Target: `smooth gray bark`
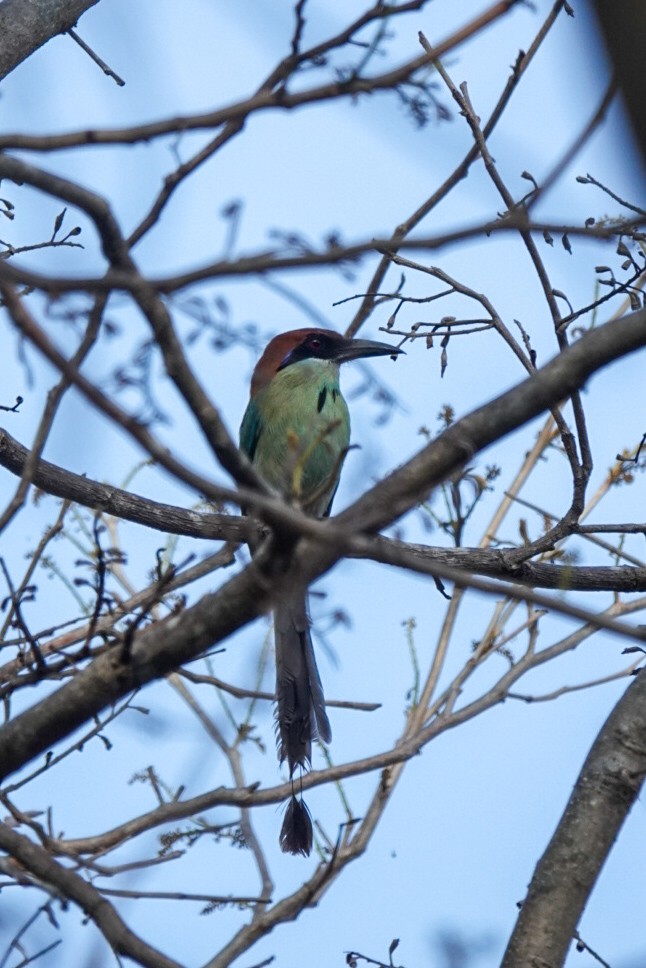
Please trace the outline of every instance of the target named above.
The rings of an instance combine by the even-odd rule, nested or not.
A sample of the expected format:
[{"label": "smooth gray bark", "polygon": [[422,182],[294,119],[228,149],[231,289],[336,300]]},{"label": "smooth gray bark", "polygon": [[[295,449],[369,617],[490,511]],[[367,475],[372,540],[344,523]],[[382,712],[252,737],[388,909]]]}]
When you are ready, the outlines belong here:
[{"label": "smooth gray bark", "polygon": [[646,773],[646,672],[641,672],[615,707],[597,737],[584,764],[564,813],[552,838],[537,866],[502,963],[502,968],[559,968],[563,965],[583,911],[603,866],[625,820],[642,787]]},{"label": "smooth gray bark", "polygon": [[13,69],[53,37],[73,27],[82,14],[96,4],[99,0],[4,0],[0,4],[0,80],[7,76]]}]

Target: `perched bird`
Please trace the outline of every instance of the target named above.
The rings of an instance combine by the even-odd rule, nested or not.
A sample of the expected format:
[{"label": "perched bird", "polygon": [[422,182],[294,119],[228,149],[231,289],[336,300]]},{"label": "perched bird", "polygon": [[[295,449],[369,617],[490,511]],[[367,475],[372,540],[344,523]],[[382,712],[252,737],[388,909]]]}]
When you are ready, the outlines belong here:
[{"label": "perched bird", "polygon": [[[331,330],[306,328],[283,333],[270,341],[253,372],[249,401],[240,428],[240,446],[265,481],[286,498],[314,517],[328,516],[350,440],[349,410],[339,388],[339,364],[364,357],[400,354],[401,350],[381,342],[347,338]],[[310,766],[312,741],[318,738],[329,744],[331,731],[311,639],[306,590],[300,586],[285,593],[274,607],[278,752],[281,764],[286,759],[291,778],[298,767],[305,770]],[[285,853],[309,855],[314,835],[309,812],[304,802],[292,793],[281,831],[280,846]]]}]

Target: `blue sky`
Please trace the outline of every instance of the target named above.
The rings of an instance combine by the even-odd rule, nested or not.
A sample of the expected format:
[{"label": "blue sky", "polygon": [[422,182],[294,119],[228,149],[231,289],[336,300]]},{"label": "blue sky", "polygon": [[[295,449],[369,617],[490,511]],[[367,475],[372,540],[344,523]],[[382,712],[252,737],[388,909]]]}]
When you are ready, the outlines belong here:
[{"label": "blue sky", "polygon": [[[238,963],[250,966],[275,953],[280,966],[340,964],[347,949],[384,959],[392,937],[402,938],[394,963],[434,966],[431,943],[437,931],[451,929],[493,944],[482,964],[496,964],[536,861],[551,834],[589,747],[625,682],[529,706],[507,702],[435,741],[409,766],[366,856],[349,868],[316,908],[264,940]],[[356,105],[343,102],[252,118],[245,131],[180,189],[154,232],[135,251],[141,268],[155,275],[178,272],[221,257],[228,230],[222,212],[233,200],[244,199],[237,245],[242,252],[266,248],[272,228],[298,229],[316,242],[333,229],[349,241],[389,233],[450,173],[472,142],[461,118],[417,129],[393,96],[375,96]],[[3,130],[40,132],[123,125],[210,109],[249,94],[287,49],[292,25],[289,5],[156,0],[104,0],[80,20],[79,33],[127,82],[119,89],[67,38],[56,38],[3,82],[0,117]],[[420,663],[429,663],[445,607],[429,581],[365,563],[348,562],[319,583],[327,598],[313,601],[314,622],[325,630],[327,612],[343,604],[352,614],[351,628],[334,628],[319,651],[327,696],[383,703],[378,714],[334,712],[332,756],[339,762],[384,748],[397,735],[412,675],[402,623],[414,615]],[[217,752],[168,686],[159,683],[140,698],[156,710],[144,723],[134,714],[113,725],[111,754],[95,745],[28,787],[19,805],[28,810],[56,803],[56,824],[70,836],[89,834],[152,806],[149,790],[127,780],[152,761],[171,784],[185,783],[190,796],[228,780]],[[411,347],[405,360],[376,362],[371,369],[399,401],[386,425],[379,425],[380,408],[366,393],[352,402],[354,437],[362,449],[349,457],[336,504],[339,509],[421,446],[420,426],[437,430],[437,412],[447,401],[462,415],[522,379],[521,367],[491,333],[452,341],[446,375],[440,382],[439,351]],[[576,20],[561,16],[489,145],[513,194],[527,191],[523,169],[543,179],[593,113],[607,83],[603,59],[588,28],[586,4],[575,3]],[[109,198],[126,231],[131,231],[150,206],[165,174],[207,138],[200,134],[130,149],[107,148],[34,156],[35,163],[73,178]],[[541,363],[556,351],[544,298],[519,241],[509,238],[444,248],[423,258],[487,294],[509,326],[518,318],[530,332]],[[593,895],[580,932],[616,968],[633,968],[645,954],[640,930],[646,815],[638,802]],[[588,215],[616,214],[616,206],[574,178],[588,171],[626,197],[643,204],[641,170],[617,108],[537,210],[541,218],[581,223]],[[71,469],[121,485],[142,454],[72,393],[66,400],[45,455]],[[585,395],[596,465],[593,491],[620,448],[636,444],[645,429],[638,396],[643,382],[643,358],[633,357],[594,379]],[[550,5],[518,10],[446,59],[455,81],[467,80],[475,109],[486,119],[520,47],[526,49]],[[190,965],[202,964],[243,917],[231,910],[200,918],[195,907],[129,903],[119,909],[147,938]],[[301,312],[259,280],[209,283],[172,300],[178,326],[188,326],[181,306],[189,296],[227,299],[235,329],[254,322],[260,343],[274,332],[308,324]],[[220,849],[204,840],[180,862],[159,871],[156,889],[254,893],[251,864],[243,852]],[[255,350],[239,345],[219,354],[203,342],[193,354],[194,364],[235,434],[244,407]],[[575,653],[534,673],[523,690],[539,693],[606,674],[624,666],[623,642],[601,634]],[[365,262],[351,280],[321,270],[282,274],[280,282],[299,291],[336,330],[348,325],[354,304],[332,305],[365,289],[372,266]],[[398,24],[387,64],[419,54],[418,29],[436,42],[482,9],[481,3],[440,0]],[[429,234],[494,216],[502,205],[481,168],[477,166],[422,227]],[[580,305],[593,296],[597,260],[589,243],[576,242],[571,257],[559,246],[541,249],[555,286]],[[159,431],[169,447],[205,472],[218,476],[189,416],[163,380],[159,395],[173,421]],[[24,370],[9,367],[3,378],[8,399],[22,393],[28,403],[6,428],[26,444],[33,433],[52,373],[29,352],[38,382],[26,394]],[[494,493],[474,517],[468,543],[475,543],[542,421],[486,453],[478,464],[499,463],[504,471]],[[145,336],[142,322],[122,298],[107,314],[122,328],[119,341],[104,342],[86,370],[100,381]],[[46,237],[60,206],[10,186],[17,213],[12,239],[15,246]],[[49,271],[97,272],[102,263],[90,225],[68,212],[67,224],[81,224],[86,248],[25,259]],[[257,816],[277,879],[276,897],[298,884],[315,863],[281,857],[274,842],[280,815],[271,807]],[[464,605],[446,672],[460,668],[495,604],[475,593]],[[217,675],[244,678],[256,662],[267,626],[257,622],[217,657]],[[568,477],[555,453],[522,495],[558,511]],[[361,4],[314,0],[308,8],[307,42],[336,31]],[[51,500],[11,526],[12,554],[17,561],[56,512]],[[131,484],[139,493],[189,506],[196,497],[149,467]],[[633,488],[611,492],[596,520],[643,519],[640,478]],[[142,579],[160,539],[125,526],[132,577]],[[270,710],[259,720],[269,754],[249,756],[249,778],[276,782]],[[64,925],[78,924],[79,964],[113,964],[78,914],[67,914]],[[339,807],[334,791],[318,790],[310,804],[334,831]],[[354,810],[361,816],[376,781],[365,777],[347,784]],[[573,623],[556,617],[545,624],[544,643],[570,631]],[[407,293],[428,294],[428,277],[407,272]],[[364,332],[377,339],[391,309],[377,311]],[[461,300],[443,303],[436,316],[474,311]],[[539,523],[523,512],[506,525],[508,540],[518,540],[517,517],[527,516],[535,534]],[[414,514],[404,524],[408,538],[422,540],[420,521]],[[361,370],[347,368],[347,390],[361,386]],[[567,966],[592,964],[589,955],[572,953]],[[22,919],[30,909],[26,898],[10,899]],[[150,874],[142,874],[128,886],[151,887]],[[410,323],[426,316],[417,308],[401,316]],[[47,963],[70,964],[67,948]],[[222,722],[222,713],[205,694],[211,713]],[[12,483],[1,479],[2,495],[12,494]]]}]

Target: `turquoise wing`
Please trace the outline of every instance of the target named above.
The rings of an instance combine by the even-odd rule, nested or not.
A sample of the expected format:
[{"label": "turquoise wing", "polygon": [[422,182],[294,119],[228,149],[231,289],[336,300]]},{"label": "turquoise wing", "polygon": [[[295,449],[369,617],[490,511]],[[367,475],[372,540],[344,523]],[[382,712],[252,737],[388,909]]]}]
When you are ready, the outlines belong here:
[{"label": "turquoise wing", "polygon": [[240,449],[253,461],[261,430],[261,422],[259,410],[254,400],[250,400],[242,420],[240,431]]}]

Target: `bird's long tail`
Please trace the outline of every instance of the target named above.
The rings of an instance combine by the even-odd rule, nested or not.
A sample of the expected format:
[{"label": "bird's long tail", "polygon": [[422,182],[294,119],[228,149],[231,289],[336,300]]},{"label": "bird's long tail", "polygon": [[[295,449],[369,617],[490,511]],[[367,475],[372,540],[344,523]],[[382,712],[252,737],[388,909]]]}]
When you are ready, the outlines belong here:
[{"label": "bird's long tail", "polygon": [[[278,749],[280,762],[287,760],[289,771],[292,778],[297,768],[308,769],[311,762],[312,742],[318,738],[327,743],[331,742],[331,730],[325,707],[325,700],[313,650],[305,593],[300,591],[278,603],[274,613],[276,656],[276,682]],[[280,836],[281,849],[287,853],[308,855],[311,850],[313,835],[309,812],[303,800],[293,794],[287,808]]]}]

